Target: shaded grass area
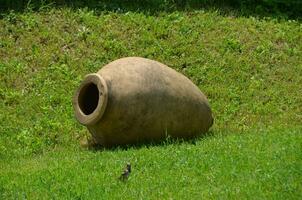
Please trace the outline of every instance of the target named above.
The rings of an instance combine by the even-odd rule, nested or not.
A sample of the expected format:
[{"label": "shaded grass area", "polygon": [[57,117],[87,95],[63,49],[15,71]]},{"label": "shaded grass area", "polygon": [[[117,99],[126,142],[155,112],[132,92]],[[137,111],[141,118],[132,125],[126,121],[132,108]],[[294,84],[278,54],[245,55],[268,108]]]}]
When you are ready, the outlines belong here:
[{"label": "shaded grass area", "polygon": [[[214,11],[160,12],[156,15],[137,12],[97,12],[87,9],[47,9],[39,12],[9,13],[0,21],[0,134],[0,198],[73,198],[123,197],[136,198],[148,196],[152,199],[175,197],[180,199],[191,197],[196,199],[200,196],[216,198],[222,195],[235,198],[237,194],[243,197],[255,196],[262,198],[299,199],[301,192],[301,150],[302,92],[302,34],[300,21],[287,20],[261,19],[246,17],[223,16]],[[211,131],[214,136],[198,139],[193,143],[168,142],[164,144],[94,152],[79,150],[79,140],[88,136],[87,130],[75,121],[71,101],[74,92],[85,74],[97,71],[103,65],[113,60],[127,56],[139,56],[157,60],[164,63],[189,77],[208,97],[214,113],[215,123]],[[128,183],[124,185],[116,181],[122,167],[127,161],[131,161],[135,169]]]},{"label": "shaded grass area", "polygon": [[[79,150],[52,152],[30,159],[13,160],[0,164],[0,197],[7,199],[25,198],[34,199],[134,199],[172,199],[230,198],[293,199],[300,199],[302,194],[301,179],[302,152],[296,150],[301,149],[302,143],[301,129],[272,129],[265,131],[248,133],[237,135],[222,136],[217,135],[199,140],[196,144],[186,143],[167,143],[162,146],[153,146],[137,148],[131,148],[126,151],[117,149],[113,151],[92,152]],[[129,179],[126,183],[120,182],[118,178],[125,163],[130,161],[132,165],[132,172]]]},{"label": "shaded grass area", "polygon": [[258,1],[250,0],[163,0],[89,0],[21,0],[15,1],[5,0],[1,0],[0,9],[5,12],[12,10],[18,11],[31,10],[38,10],[56,7],[66,7],[78,9],[79,8],[87,8],[95,10],[97,12],[111,11],[120,12],[141,12],[156,15],[162,12],[189,11],[200,10],[218,10],[222,13],[227,15],[271,17],[280,18],[301,19],[302,14],[302,2],[299,0],[256,0]]}]

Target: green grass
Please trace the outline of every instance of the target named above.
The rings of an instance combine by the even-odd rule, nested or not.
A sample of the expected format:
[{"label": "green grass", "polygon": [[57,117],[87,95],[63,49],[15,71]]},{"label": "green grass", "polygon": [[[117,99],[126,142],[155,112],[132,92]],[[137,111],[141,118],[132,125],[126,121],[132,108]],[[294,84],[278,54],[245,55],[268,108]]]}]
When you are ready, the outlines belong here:
[{"label": "green grass", "polygon": [[[0,182],[4,198],[20,198],[38,199],[49,198],[63,199],[67,198],[74,199],[166,199],[174,198],[179,199],[198,199],[202,197],[207,199],[250,198],[264,199],[268,198],[281,199],[300,199],[302,190],[301,179],[302,152],[296,149],[302,145],[300,130],[287,131],[283,130],[271,130],[257,133],[248,133],[237,135],[207,137],[194,143],[170,143],[160,146],[153,146],[123,150],[119,149],[112,151],[93,152],[76,150],[50,152],[40,156],[36,156],[29,159],[13,160],[1,165],[2,167]],[[117,179],[122,171],[121,167],[128,161],[132,162],[133,171],[129,179],[125,184]]]},{"label": "green grass", "polygon": [[4,3],[1,4],[0,11],[6,11],[13,9],[17,11],[28,10],[39,10],[54,7],[64,7],[81,8],[86,7],[100,11],[116,11],[120,12],[135,11],[143,12],[151,14],[155,14],[161,12],[186,11],[191,11],[203,9],[215,9],[219,8],[220,11],[224,13],[235,12],[239,15],[250,16],[250,15],[257,16],[269,16],[277,18],[297,19],[301,19],[302,15],[302,2],[299,0],[225,0],[153,0],[20,0],[16,1],[6,0],[0,0]]},{"label": "green grass", "polygon": [[[101,12],[97,14],[91,10],[86,9],[72,10],[67,8],[42,10],[38,12],[8,13],[0,21],[0,199],[53,199],[102,199],[107,198],[146,199],[188,199],[213,198],[300,199],[302,192],[302,156],[301,152],[302,144],[302,26],[300,21],[268,18],[238,17],[231,15],[221,15],[216,11],[159,12],[156,16],[138,12]],[[79,140],[89,134],[87,130],[77,123],[73,115],[71,100],[74,92],[85,74],[95,72],[103,65],[113,60],[128,56],[139,56],[157,60],[164,63],[189,77],[208,97],[215,116],[215,123],[211,130],[211,135],[188,142],[167,141],[157,145],[146,145],[121,149],[94,151],[83,150],[79,146]],[[133,171],[127,184],[116,180],[127,161],[133,164]]]}]

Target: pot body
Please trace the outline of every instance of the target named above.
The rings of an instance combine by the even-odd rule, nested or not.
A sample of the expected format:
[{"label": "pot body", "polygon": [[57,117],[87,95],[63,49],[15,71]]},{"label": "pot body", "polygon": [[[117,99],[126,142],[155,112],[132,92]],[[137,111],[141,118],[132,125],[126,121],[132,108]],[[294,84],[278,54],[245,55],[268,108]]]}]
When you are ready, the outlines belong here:
[{"label": "pot body", "polygon": [[87,75],[76,92],[73,102],[76,117],[78,121],[86,126],[96,141],[101,145],[108,146],[130,144],[142,141],[154,141],[162,139],[168,136],[175,138],[190,138],[207,132],[213,123],[212,113],[207,99],[203,93],[187,78],[181,74],[161,63],[152,60],[136,57],[129,57],[116,60],[103,67],[97,73]]}]

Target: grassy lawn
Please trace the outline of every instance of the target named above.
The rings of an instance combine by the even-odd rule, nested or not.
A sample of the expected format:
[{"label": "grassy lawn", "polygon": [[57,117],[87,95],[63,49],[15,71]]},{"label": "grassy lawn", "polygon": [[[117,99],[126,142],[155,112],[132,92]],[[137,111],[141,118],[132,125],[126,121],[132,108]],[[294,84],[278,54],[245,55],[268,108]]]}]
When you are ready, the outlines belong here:
[{"label": "grassy lawn", "polygon": [[[231,198],[270,199],[302,199],[302,28],[301,21],[270,18],[243,17],[207,10],[160,12],[153,14],[138,12],[94,12],[88,9],[51,8],[34,12],[7,13],[0,20],[0,199],[103,199],[107,198],[122,199],[227,199]],[[80,148],[79,141],[89,135],[86,129],[77,123],[73,115],[71,100],[75,90],[86,73],[96,72],[103,65],[113,60],[127,56],[139,56],[157,60],[175,69],[190,78],[207,96],[214,112],[215,122],[208,136],[185,142],[167,140],[157,145],[148,145],[93,151]],[[127,161],[132,163],[133,171],[126,184],[116,180]]]},{"label": "grassy lawn", "polygon": [[[264,199],[268,198],[281,199],[300,199],[302,190],[301,181],[302,152],[297,149],[302,147],[300,129],[290,131],[282,130],[270,130],[257,133],[233,134],[226,136],[214,136],[201,139],[193,143],[166,143],[160,146],[151,146],[126,149],[128,150],[117,149],[113,151],[99,151],[95,152],[71,149],[65,150],[51,151],[42,155],[8,161],[2,166],[0,182],[0,190],[3,194],[4,199],[9,198],[49,199],[53,198],[58,199],[112,199],[198,199],[202,198],[225,199],[231,198],[236,199],[249,198]],[[118,178],[121,172],[121,167],[129,160],[132,164],[133,171],[127,183],[120,182]]]}]

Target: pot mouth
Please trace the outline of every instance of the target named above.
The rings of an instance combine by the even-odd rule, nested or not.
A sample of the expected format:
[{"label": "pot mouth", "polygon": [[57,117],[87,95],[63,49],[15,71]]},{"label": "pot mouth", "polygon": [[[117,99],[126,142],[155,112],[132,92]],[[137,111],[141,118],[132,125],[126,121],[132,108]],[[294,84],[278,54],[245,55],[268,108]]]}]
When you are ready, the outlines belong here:
[{"label": "pot mouth", "polygon": [[76,119],[83,125],[90,125],[94,124],[99,121],[102,117],[105,111],[107,105],[108,97],[108,90],[107,85],[104,79],[100,75],[96,73],[92,73],[85,76],[84,80],[81,83],[74,96],[73,101],[73,105]]}]

